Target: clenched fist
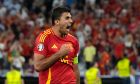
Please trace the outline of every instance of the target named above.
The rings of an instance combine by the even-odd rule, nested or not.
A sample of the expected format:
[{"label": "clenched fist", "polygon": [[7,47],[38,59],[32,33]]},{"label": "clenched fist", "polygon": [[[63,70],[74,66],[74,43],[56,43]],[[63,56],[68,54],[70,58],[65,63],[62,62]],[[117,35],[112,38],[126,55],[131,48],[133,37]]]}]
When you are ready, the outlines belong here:
[{"label": "clenched fist", "polygon": [[60,56],[63,57],[65,56],[73,49],[71,44],[70,43],[68,44],[63,44],[58,52],[62,55]]}]

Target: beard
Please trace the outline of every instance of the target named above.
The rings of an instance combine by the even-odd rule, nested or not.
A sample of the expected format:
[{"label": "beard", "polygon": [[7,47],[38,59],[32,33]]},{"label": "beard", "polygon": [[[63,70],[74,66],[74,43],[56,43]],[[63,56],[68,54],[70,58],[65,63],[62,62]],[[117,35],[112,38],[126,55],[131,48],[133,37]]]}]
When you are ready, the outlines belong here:
[{"label": "beard", "polygon": [[61,27],[59,31],[61,35],[61,37],[65,37],[69,32],[69,28],[68,30],[67,27]]},{"label": "beard", "polygon": [[72,26],[71,24],[69,25],[64,25],[60,27],[59,31],[61,35],[61,37],[65,37],[69,32]]}]

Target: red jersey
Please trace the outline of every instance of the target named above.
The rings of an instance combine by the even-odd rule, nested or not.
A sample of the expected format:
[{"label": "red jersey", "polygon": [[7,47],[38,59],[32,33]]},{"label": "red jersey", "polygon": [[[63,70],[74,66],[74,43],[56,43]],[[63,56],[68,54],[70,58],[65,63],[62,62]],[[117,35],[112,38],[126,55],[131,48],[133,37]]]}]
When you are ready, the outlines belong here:
[{"label": "red jersey", "polygon": [[62,45],[68,43],[69,45],[70,43],[73,48],[65,58],[59,58],[61,59],[54,64],[48,69],[45,71],[43,71],[39,72],[39,84],[76,84],[76,77],[74,73],[72,65],[73,65],[73,60],[75,56],[76,58],[79,49],[79,45],[77,39],[73,36],[69,34],[66,37],[62,38],[59,37],[55,35],[52,29],[50,29],[52,28],[48,29],[43,32],[37,37],[34,50],[34,53],[36,53],[44,55],[46,58],[52,55],[58,51]]}]

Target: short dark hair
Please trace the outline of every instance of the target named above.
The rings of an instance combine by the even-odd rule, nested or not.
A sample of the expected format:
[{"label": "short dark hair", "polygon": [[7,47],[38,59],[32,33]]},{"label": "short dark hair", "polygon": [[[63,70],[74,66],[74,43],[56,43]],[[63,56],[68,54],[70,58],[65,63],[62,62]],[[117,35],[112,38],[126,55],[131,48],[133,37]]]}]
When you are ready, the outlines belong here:
[{"label": "short dark hair", "polygon": [[55,20],[60,19],[60,18],[62,14],[62,13],[66,12],[70,12],[70,8],[61,6],[61,7],[54,8],[52,12],[52,16],[51,17],[53,26],[55,24]]}]

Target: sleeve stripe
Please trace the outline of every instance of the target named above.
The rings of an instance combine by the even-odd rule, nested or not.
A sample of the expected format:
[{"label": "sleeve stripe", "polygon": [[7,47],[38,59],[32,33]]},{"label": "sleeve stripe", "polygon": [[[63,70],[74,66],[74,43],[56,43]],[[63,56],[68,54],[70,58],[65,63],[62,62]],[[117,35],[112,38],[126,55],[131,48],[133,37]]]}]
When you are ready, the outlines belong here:
[{"label": "sleeve stripe", "polygon": [[39,41],[42,42],[44,42],[46,37],[47,37],[48,34],[51,34],[51,29],[47,29],[47,30],[42,33],[44,34],[41,34]]}]

